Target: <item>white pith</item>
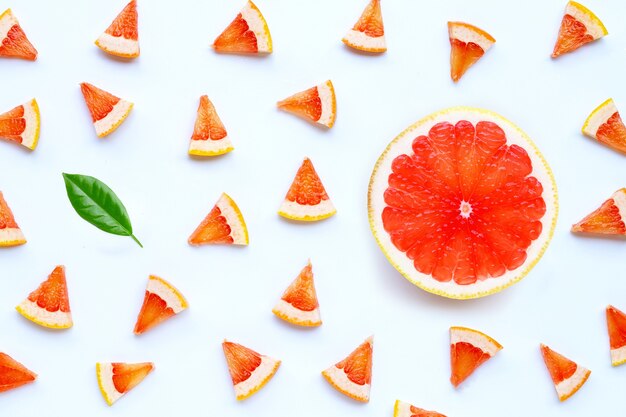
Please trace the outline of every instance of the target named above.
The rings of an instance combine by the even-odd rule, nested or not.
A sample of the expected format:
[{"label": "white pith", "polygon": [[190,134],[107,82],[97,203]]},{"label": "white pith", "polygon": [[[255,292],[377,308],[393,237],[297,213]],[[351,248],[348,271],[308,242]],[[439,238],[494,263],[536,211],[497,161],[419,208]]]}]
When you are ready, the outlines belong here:
[{"label": "white pith", "polygon": [[223,193],[219,200],[217,201],[216,205],[220,210],[222,215],[226,220],[231,229],[231,236],[233,240],[233,244],[240,245],[248,245],[248,238],[246,230],[246,226],[234,202],[227,194]]},{"label": "white pith", "polygon": [[394,417],[410,417],[414,414],[411,411],[411,404],[398,400],[397,399],[394,408]]},{"label": "white pith", "polygon": [[493,357],[502,347],[495,343],[487,336],[479,332],[468,329],[454,327],[450,329],[450,344],[453,345],[459,342],[465,342],[480,349],[484,352]]},{"label": "white pith", "polygon": [[618,209],[622,222],[626,223],[626,189],[620,189],[611,196],[613,200],[615,205]]},{"label": "white pith", "polygon": [[608,121],[608,120],[614,113],[619,112],[613,100],[609,99],[594,110],[587,120],[586,120],[582,130],[585,135],[595,138],[597,138],[597,132],[600,126]]},{"label": "white pith", "polygon": [[247,397],[252,393],[256,391],[271,378],[276,371],[281,362],[273,358],[267,356],[261,355],[261,363],[251,374],[249,378],[235,385],[234,388],[237,399],[242,399]]},{"label": "white pith", "polygon": [[330,81],[325,82],[317,86],[318,94],[320,98],[321,104],[321,108],[322,112],[319,119],[317,123],[330,127],[334,124],[335,112],[335,106],[334,104],[336,99],[335,97],[334,90]]},{"label": "white pith", "polygon": [[476,44],[482,48],[486,52],[494,43],[492,40],[486,37],[482,34],[464,25],[456,24],[452,24],[449,28],[449,37],[452,39],[456,39],[464,43],[468,43],[471,42]]},{"label": "white pith", "polygon": [[113,109],[103,118],[94,122],[94,126],[98,137],[103,137],[107,135],[117,128],[117,127],[130,111],[133,107],[133,103],[128,102],[122,99],[120,99],[113,107]]},{"label": "white pith", "polygon": [[590,372],[589,370],[578,365],[577,366],[575,373],[570,377],[566,379],[555,385],[556,390],[559,397],[559,399],[563,400],[573,394],[573,390],[574,391],[580,388],[582,382],[589,376]]},{"label": "white pith", "polygon": [[284,199],[279,209],[278,213],[282,216],[294,219],[315,219],[321,217],[325,218],[335,213],[336,209],[330,199],[322,200],[316,205],[302,205],[296,202],[289,201],[288,199]]},{"label": "white pith", "polygon": [[349,45],[358,49],[365,49],[371,52],[382,52],[386,51],[386,43],[385,36],[383,35],[379,37],[372,37],[362,32],[352,29],[343,37],[343,42]]},{"label": "white pith", "polygon": [[22,244],[27,242],[26,241],[25,237],[21,229],[17,228],[5,228],[0,230],[0,246],[13,246]]},{"label": "white pith", "polygon": [[311,311],[306,311],[298,309],[291,304],[282,299],[280,299],[273,309],[273,312],[278,315],[278,313],[291,319],[295,324],[312,325],[316,325],[321,323],[321,319],[320,312],[318,307]]},{"label": "white pith", "polygon": [[[536,147],[523,131],[498,114],[485,110],[466,107],[457,107],[434,113],[419,121],[404,131],[388,145],[376,164],[376,176],[372,176],[369,193],[369,217],[374,235],[389,260],[399,272],[416,285],[427,291],[447,297],[464,299],[485,296],[498,291],[518,281],[528,273],[540,258],[547,246],[554,231],[558,211],[556,185],[547,164]],[[393,159],[402,154],[413,155],[412,144],[414,138],[423,135],[427,135],[431,127],[440,122],[448,122],[454,125],[461,120],[467,120],[475,126],[480,121],[491,121],[499,125],[505,133],[508,145],[517,144],[525,149],[532,163],[533,170],[530,175],[535,177],[542,183],[546,212],[541,220],[543,224],[542,232],[538,238],[532,242],[527,251],[527,260],[519,267],[496,278],[490,278],[467,285],[456,284],[453,279],[447,282],[441,282],[416,270],[412,261],[392,243],[389,235],[384,229],[381,214],[386,206],[383,195],[388,186],[388,178],[392,171],[391,166]]]},{"label": "white pith", "polygon": [[207,156],[220,155],[232,151],[234,148],[230,139],[227,135],[223,138],[218,140],[205,139],[207,140],[191,140],[189,147],[189,153],[193,155]]},{"label": "white pith", "polygon": [[623,347],[612,349],[610,350],[612,365],[615,366],[620,365],[626,362],[626,346],[621,346]]},{"label": "white pith", "polygon": [[117,55],[129,57],[134,57],[139,56],[140,50],[138,40],[128,39],[121,36],[113,36],[105,32],[106,33],[101,34],[96,41],[96,45],[105,51]]},{"label": "white pith", "polygon": [[26,299],[16,307],[19,312],[31,321],[38,322],[37,324],[44,323],[47,327],[60,328],[68,328],[72,326],[72,317],[70,312],[63,312],[60,310],[52,312],[38,306],[37,303]]},{"label": "white pith", "polygon": [[22,140],[21,144],[26,147],[33,150],[36,145],[37,141],[37,137],[39,129],[39,118],[36,109],[37,104],[34,99],[23,105],[24,111],[25,129],[21,136],[22,136]]},{"label": "white pith", "polygon": [[587,30],[587,34],[591,35],[595,39],[601,38],[607,34],[605,28],[595,19],[591,16],[585,11],[576,6],[573,2],[569,2],[566,7],[565,14],[569,14],[577,20],[584,24]]},{"label": "white pith", "polygon": [[268,53],[272,52],[271,40],[270,37],[266,31],[266,23],[260,11],[253,6],[251,2],[248,2],[241,11],[242,18],[247,22],[250,31],[254,32],[257,42],[258,53]]},{"label": "white pith", "polygon": [[0,19],[0,45],[7,36],[10,29],[14,26],[19,24],[17,20],[10,9],[7,9],[2,15]]},{"label": "white pith", "polygon": [[98,363],[97,366],[99,369],[98,379],[100,386],[101,390],[105,396],[105,400],[110,406],[125,394],[118,392],[114,385],[113,380],[113,368],[111,363]]},{"label": "white pith", "polygon": [[148,281],[146,291],[156,295],[166,302],[167,307],[171,308],[176,315],[187,308],[186,301],[180,292],[168,283],[160,278],[153,276],[151,276]]},{"label": "white pith", "polygon": [[334,366],[332,366],[323,372],[324,375],[343,391],[350,393],[352,396],[365,401],[369,400],[371,385],[369,384],[359,385],[350,380],[344,370]]}]

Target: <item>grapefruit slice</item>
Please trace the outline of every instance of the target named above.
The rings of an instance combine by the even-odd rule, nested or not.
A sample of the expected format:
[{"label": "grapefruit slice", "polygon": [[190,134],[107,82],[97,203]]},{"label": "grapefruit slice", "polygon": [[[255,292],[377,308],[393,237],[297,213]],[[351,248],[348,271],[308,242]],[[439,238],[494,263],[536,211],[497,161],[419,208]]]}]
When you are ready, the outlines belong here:
[{"label": "grapefruit slice", "polygon": [[197,117],[189,148],[189,154],[199,156],[215,156],[225,154],[235,149],[227,135],[226,130],[213,105],[206,94],[200,97],[200,103],[197,112]]},{"label": "grapefruit slice", "polygon": [[37,58],[37,51],[30,42],[26,36],[18,21],[9,8],[0,15],[0,57],[17,58],[33,61]]},{"label": "grapefruit slice", "polygon": [[299,275],[284,292],[281,298],[272,311],[275,315],[291,324],[308,327],[316,327],[322,324],[314,282],[314,278],[310,261],[302,270]]},{"label": "grapefruit slice", "polygon": [[626,235],[626,188],[622,188],[616,192],[597,209],[572,226],[571,231],[578,233],[587,233],[605,235]]},{"label": "grapefruit slice", "polygon": [[25,103],[16,107],[11,110],[0,115],[0,138],[8,140],[19,144],[31,150],[35,149],[38,143],[40,128],[40,114],[38,105],[35,98]]},{"label": "grapefruit slice", "polygon": [[258,8],[252,1],[248,1],[241,11],[229,25],[215,40],[212,47],[218,52],[224,53],[247,54],[268,54],[273,51],[272,40],[268,26],[265,19]]},{"label": "grapefruit slice", "polygon": [[112,55],[125,58],[135,58],[140,55],[140,51],[138,39],[138,23],[137,4],[136,0],[132,0],[124,8],[105,31],[95,42],[98,47],[104,51]]},{"label": "grapefruit slice", "polygon": [[450,60],[451,64],[451,78],[455,83],[464,75],[466,71],[480,59],[488,49],[490,49],[496,41],[490,34],[479,28],[470,24],[459,22],[448,22],[448,29],[451,48]]},{"label": "grapefruit slice", "polygon": [[626,314],[620,310],[610,305],[606,309],[606,317],[610,343],[610,349],[612,365],[617,366],[626,363]]},{"label": "grapefruit slice", "polygon": [[153,363],[148,362],[144,363],[115,363],[103,362],[96,364],[96,373],[100,390],[102,395],[109,406],[112,405],[124,395],[141,383],[146,376],[153,371],[154,367]]},{"label": "grapefruit slice", "polygon": [[8,391],[33,382],[37,379],[37,375],[5,353],[0,352],[0,393]]},{"label": "grapefruit slice", "polygon": [[283,217],[293,220],[304,221],[318,221],[330,217],[336,213],[336,209],[330,200],[322,183],[309,158],[305,158],[294,179],[279,209],[278,214]]},{"label": "grapefruit slice", "polygon": [[502,347],[499,343],[490,337],[483,333],[469,328],[461,327],[450,327],[450,346],[451,374],[450,381],[456,388],[464,381],[482,364],[493,357]]},{"label": "grapefruit slice", "polygon": [[608,32],[601,20],[592,12],[584,6],[571,0],[566,6],[556,42],[551,57],[555,58],[563,54],[573,51],[590,42],[594,41],[607,35]]},{"label": "grapefruit slice", "polygon": [[243,400],[251,396],[264,387],[275,374],[281,363],[281,361],[258,353],[251,349],[236,343],[225,340],[222,345],[227,364],[234,388],[237,400]]},{"label": "grapefruit slice", "polygon": [[141,334],[161,323],[184,310],[188,307],[188,303],[182,294],[173,286],[162,278],[150,274],[147,286],[142,307],[138,316],[134,331],[135,334]]},{"label": "grapefruit slice", "polygon": [[2,192],[0,190],[0,247],[8,247],[21,245],[27,242],[21,230],[15,220],[12,212],[5,200]]},{"label": "grapefruit slice", "polygon": [[242,213],[232,198],[223,192],[216,204],[188,239],[189,245],[222,244],[248,245],[249,241],[247,228]]},{"label": "grapefruit slice", "polygon": [[98,137],[104,137],[116,130],[128,116],[133,107],[133,103],[126,101],[88,83],[81,83],[81,90],[90,113]]},{"label": "grapefruit slice", "polygon": [[578,365],[574,362],[554,351],[545,345],[540,345],[542,355],[546,366],[553,382],[560,401],[565,401],[577,392],[584,384],[590,375],[591,371]]},{"label": "grapefruit slice", "polygon": [[354,26],[345,36],[342,40],[349,47],[366,52],[381,53],[387,50],[381,9],[380,0],[371,0]]},{"label": "grapefruit slice", "polygon": [[391,142],[376,163],[369,186],[369,219],[374,236],[386,257],[399,272],[416,285],[430,292],[447,297],[463,299],[480,297],[495,293],[522,279],[541,258],[553,234],[558,211],[556,187],[550,168],[538,149],[521,129],[498,114],[486,110],[464,107],[458,107],[441,111],[426,117],[407,129]]},{"label": "grapefruit slice", "polygon": [[409,403],[404,402],[399,400],[396,400],[394,408],[394,417],[446,417],[446,416],[437,412],[432,411],[428,411],[414,406]]},{"label": "grapefruit slice", "polygon": [[327,381],[338,391],[347,396],[361,402],[369,402],[371,385],[373,350],[373,336],[370,336],[343,360],[323,371],[322,374]]},{"label": "grapefruit slice", "polygon": [[277,103],[278,108],[303,118],[307,120],[330,128],[334,125],[336,117],[336,99],[334,87],[331,81],[327,81],[314,87],[308,89],[297,93]]},{"label": "grapefruit slice", "polygon": [[15,309],[27,319],[39,325],[53,329],[64,329],[72,327],[73,323],[70,307],[64,266],[57,266],[43,283],[35,290],[20,304]]},{"label": "grapefruit slice", "polygon": [[626,153],[626,127],[623,122],[616,106],[612,99],[608,99],[595,109],[586,120],[582,129],[582,133],[620,152]]}]

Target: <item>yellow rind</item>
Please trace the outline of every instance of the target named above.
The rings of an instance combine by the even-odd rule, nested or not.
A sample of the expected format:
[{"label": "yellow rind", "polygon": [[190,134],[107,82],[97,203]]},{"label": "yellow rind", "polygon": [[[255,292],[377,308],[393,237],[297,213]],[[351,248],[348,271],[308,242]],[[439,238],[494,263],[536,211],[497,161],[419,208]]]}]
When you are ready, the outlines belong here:
[{"label": "yellow rind", "polygon": [[585,384],[589,377],[592,371],[588,370],[587,371],[584,377],[579,383],[579,384],[574,387],[570,392],[565,395],[561,396],[559,396],[559,400],[562,402],[566,401],[568,399],[574,395],[575,393],[579,391],[581,387]]},{"label": "yellow rind", "polygon": [[182,309],[187,309],[188,307],[188,303],[186,299],[178,289],[171,284],[165,280],[155,275],[150,275],[150,279],[156,280],[158,281],[170,290],[170,292],[176,296],[176,298],[180,301]]},{"label": "yellow rind", "polygon": [[594,119],[595,115],[603,109],[604,107],[613,102],[613,98],[609,98],[595,108],[587,118],[584,123],[581,129],[581,131],[584,135],[589,136],[585,133],[585,129],[589,126],[590,122]]},{"label": "yellow rind", "polygon": [[346,45],[352,48],[363,52],[374,53],[383,53],[387,51],[387,47],[383,48],[369,47],[363,45],[365,44],[358,44],[350,41],[344,37],[343,39],[342,37],[342,42]]},{"label": "yellow rind", "polygon": [[32,145],[32,146],[26,148],[33,150],[37,147],[39,139],[40,133],[40,123],[41,125],[40,116],[40,110],[37,101],[33,98],[29,103],[32,107],[35,113],[36,117],[36,128],[34,141]]},{"label": "yellow rind", "polygon": [[73,322],[68,323],[68,325],[59,325],[51,324],[40,319],[32,315],[30,315],[19,305],[14,308],[22,315],[22,316],[36,324],[50,329],[54,329],[58,330],[71,328],[73,326]]},{"label": "yellow rind", "polygon": [[27,243],[27,240],[25,239],[21,240],[3,241],[0,241],[0,247],[11,247],[23,245],[23,244]]},{"label": "yellow rind", "polygon": [[322,320],[316,322],[309,320],[298,320],[293,318],[274,308],[271,312],[281,319],[291,324],[306,327],[318,327],[322,325]]},{"label": "yellow rind", "polygon": [[333,127],[336,120],[337,106],[336,99],[336,95],[334,87],[331,81],[329,80],[324,83],[328,86],[331,92],[332,104],[332,118],[330,122],[329,122],[327,126],[329,129]]},{"label": "yellow rind", "polygon": [[269,381],[275,374],[281,364],[281,360],[277,360],[276,364],[275,364],[270,373],[268,373],[264,379],[256,386],[246,394],[237,396],[236,398],[238,401],[242,401],[248,398],[256,393],[266,385]]},{"label": "yellow rind", "polygon": [[206,151],[194,150],[190,150],[187,152],[191,155],[198,156],[216,156],[223,155],[230,152],[234,150],[234,146],[231,146],[224,148],[217,151]]},{"label": "yellow rind", "polygon": [[96,135],[100,138],[106,137],[114,131],[123,123],[130,113],[134,106],[134,103],[128,101],[129,105],[129,106],[126,112],[117,120],[105,131]]},{"label": "yellow rind", "polygon": [[112,49],[108,48],[104,45],[99,42],[98,38],[94,43],[95,45],[103,51],[111,55],[112,55],[123,58],[136,58],[140,56],[140,52],[134,53],[125,53]]},{"label": "yellow rind", "polygon": [[[224,193],[223,194],[226,198],[228,201],[230,206],[232,207],[241,223],[245,237],[245,245],[249,245],[249,238],[247,226],[241,211],[235,202],[228,194]],[[232,225],[228,225],[231,226],[232,228]]]},{"label": "yellow rind", "polygon": [[623,359],[618,361],[612,362],[612,366],[615,367],[619,366],[625,363],[626,363],[626,358]]},{"label": "yellow rind", "polygon": [[312,222],[326,219],[335,215],[337,211],[336,209],[332,211],[315,216],[308,216],[310,215],[302,216],[296,216],[290,213],[284,211],[280,211],[276,212],[281,216],[288,219],[292,220],[308,222]]},{"label": "yellow rind", "polygon": [[260,52],[263,54],[268,54],[273,52],[273,43],[269,28],[265,19],[263,15],[259,9],[253,2],[249,0],[249,3],[251,7],[257,11],[261,20],[263,24],[263,30],[267,37],[268,41],[268,45],[269,51],[265,52]]},{"label": "yellow rind", "polygon": [[589,9],[583,5],[579,3],[574,1],[570,1],[569,4],[576,8],[588,17],[602,30],[603,36],[608,35],[608,31],[601,20]]},{"label": "yellow rind", "polygon": [[450,331],[454,330],[458,330],[470,332],[477,334],[483,337],[488,340],[491,344],[495,345],[499,350],[503,349],[503,346],[498,342],[494,339],[488,335],[480,331],[470,328],[459,326],[450,326]]},{"label": "yellow rind", "polygon": [[394,412],[393,416],[395,417],[399,417],[399,410],[400,400],[396,400],[394,404]]},{"label": "yellow rind", "polygon": [[101,373],[101,365],[100,363],[96,363],[96,372],[99,388],[100,391],[107,404],[107,405],[112,406],[113,403],[110,398],[104,387],[102,380]]},{"label": "yellow rind", "polygon": [[326,371],[322,371],[322,375],[331,386],[341,393],[357,401],[365,403],[369,402],[369,399],[361,396],[359,396],[345,390],[337,384],[334,381],[330,376]]}]

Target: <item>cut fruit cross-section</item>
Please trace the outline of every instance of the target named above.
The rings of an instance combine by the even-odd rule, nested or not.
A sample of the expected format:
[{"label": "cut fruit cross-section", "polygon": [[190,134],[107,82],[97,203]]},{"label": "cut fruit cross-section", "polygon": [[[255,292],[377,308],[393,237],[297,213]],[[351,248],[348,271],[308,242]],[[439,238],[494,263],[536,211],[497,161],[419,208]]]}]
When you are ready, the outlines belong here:
[{"label": "cut fruit cross-section", "polygon": [[37,51],[27,38],[18,21],[9,8],[0,15],[0,57],[17,58],[33,61],[37,59]]},{"label": "cut fruit cross-section", "polygon": [[146,376],[153,371],[154,367],[153,363],[148,362],[144,363],[115,363],[103,362],[96,364],[96,371],[99,387],[102,395],[109,406],[112,405],[124,395],[141,383]]},{"label": "cut fruit cross-section", "polygon": [[38,104],[34,98],[26,103],[18,106],[7,112],[0,114],[0,138],[8,140],[19,144],[31,150],[35,149],[38,143],[40,128],[40,114]]},{"label": "cut fruit cross-section", "polygon": [[546,346],[540,345],[542,355],[546,366],[550,374],[560,401],[565,401],[577,392],[584,384],[590,375],[591,371],[585,368],[580,366]]},{"label": "cut fruit cross-section", "polygon": [[213,208],[187,240],[190,245],[221,244],[248,245],[249,241],[247,228],[242,213],[232,198],[225,193],[223,193]]},{"label": "cut fruit cross-section", "polygon": [[414,406],[409,403],[404,402],[399,400],[396,400],[394,408],[394,417],[446,417],[446,416],[437,412],[432,411],[428,411]]},{"label": "cut fruit cross-section", "polygon": [[294,179],[279,209],[278,214],[283,217],[293,220],[304,221],[316,221],[325,219],[335,214],[336,210],[329,198],[323,185],[310,159],[305,158]]},{"label": "cut fruit cross-section", "polygon": [[109,54],[125,58],[134,58],[140,56],[140,51],[138,39],[138,23],[137,4],[136,0],[131,0],[125,7],[106,30],[95,42],[98,47]]},{"label": "cut fruit cross-section", "polygon": [[603,235],[626,235],[626,188],[622,188],[616,192],[597,209],[572,226],[571,231],[579,233],[587,233]]},{"label": "cut fruit cross-section", "polygon": [[373,336],[370,336],[349,355],[343,360],[323,371],[322,374],[327,381],[337,390],[343,394],[358,401],[365,402],[369,401],[370,396],[372,369],[373,351]]},{"label": "cut fruit cross-section", "polygon": [[588,43],[607,35],[608,32],[603,24],[596,15],[584,6],[574,1],[569,1],[566,7],[552,55],[553,59],[565,53],[571,52]]},{"label": "cut fruit cross-section", "polygon": [[81,90],[90,113],[98,137],[104,137],[116,130],[128,116],[133,107],[133,103],[121,99],[111,94],[88,83],[81,83]]},{"label": "cut fruit cross-section", "polygon": [[172,285],[163,279],[153,275],[150,275],[147,286],[142,307],[138,316],[134,330],[134,334],[141,334],[149,330],[184,310],[188,307],[188,303],[182,294]]},{"label": "cut fruit cross-section", "polygon": [[233,150],[234,148],[227,134],[226,130],[215,109],[211,101],[209,100],[207,95],[200,96],[200,103],[197,112],[197,116],[189,148],[189,154],[199,156],[215,156],[224,154]]},{"label": "cut fruit cross-section", "polygon": [[595,139],[604,144],[620,152],[626,153],[626,127],[623,122],[616,106],[612,99],[608,99],[595,109],[586,120],[582,129],[583,134]]},{"label": "cut fruit cross-section", "polygon": [[451,48],[450,60],[451,66],[451,77],[454,82],[458,81],[470,67],[476,63],[484,54],[487,50],[491,48],[496,41],[493,37],[483,30],[473,25],[461,22],[448,22],[448,29]]},{"label": "cut fruit cross-section", "polygon": [[322,322],[320,315],[319,306],[315,288],[312,267],[310,261],[302,270],[299,275],[284,292],[281,298],[272,311],[278,317],[292,324],[301,326],[312,327],[320,326]]},{"label": "cut fruit cross-section", "polygon": [[37,375],[28,369],[8,355],[4,353],[0,352],[0,393],[8,391],[33,382],[37,379]]},{"label": "cut fruit cross-section", "polygon": [[387,50],[384,32],[384,28],[381,9],[380,0],[371,0],[354,26],[345,36],[342,40],[345,44],[355,49],[367,52],[377,53],[381,53]]},{"label": "cut fruit cross-section", "polygon": [[626,363],[626,314],[620,310],[610,305],[606,309],[606,317],[610,343],[610,350],[612,365],[617,366]]},{"label": "cut fruit cross-section", "polygon": [[2,192],[0,190],[0,247],[8,247],[21,245],[26,243],[26,240],[21,230],[15,220],[12,212],[5,200]]},{"label": "cut fruit cross-section", "polygon": [[242,345],[225,340],[222,345],[227,364],[234,388],[237,400],[243,400],[254,394],[266,385],[279,368],[281,361],[258,353]]},{"label": "cut fruit cross-section", "polygon": [[47,279],[20,304],[15,309],[26,318],[44,327],[55,329],[64,329],[72,327],[73,323],[71,314],[64,266],[57,266],[52,272]]},{"label": "cut fruit cross-section", "polygon": [[456,388],[464,381],[482,364],[493,357],[502,347],[498,342],[485,334],[476,330],[462,327],[450,327],[450,348],[451,374],[450,381]]},{"label": "cut fruit cross-section", "polygon": [[248,1],[241,11],[224,31],[218,36],[214,42],[213,47],[217,52],[243,54],[268,54],[272,52],[272,40],[267,23],[260,11],[252,1]]},{"label": "cut fruit cross-section", "polygon": [[327,81],[316,86],[295,94],[277,103],[278,108],[303,118],[307,120],[330,128],[334,125],[336,117],[336,100],[334,87],[331,81]]}]

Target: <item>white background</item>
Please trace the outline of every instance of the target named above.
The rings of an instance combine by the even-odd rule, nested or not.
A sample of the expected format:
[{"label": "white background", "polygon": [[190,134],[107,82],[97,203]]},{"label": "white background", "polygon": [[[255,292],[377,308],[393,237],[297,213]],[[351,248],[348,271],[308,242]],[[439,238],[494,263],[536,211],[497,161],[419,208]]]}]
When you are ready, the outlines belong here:
[{"label": "white background", "polygon": [[[0,108],[7,109],[36,96],[42,111],[41,141],[34,153],[0,142],[0,186],[29,242],[23,247],[0,250],[0,348],[40,374],[35,384],[0,395],[0,416],[173,416],[391,416],[395,398],[453,416],[477,417],[526,416],[590,416],[623,411],[626,367],[611,369],[604,313],[607,303],[626,309],[625,241],[572,236],[568,228],[625,184],[624,157],[580,135],[580,129],[590,110],[610,96],[626,109],[623,75],[626,62],[626,5],[618,1],[587,0],[586,4],[602,18],[611,35],[559,60],[549,59],[566,1],[529,0],[515,3],[491,0],[383,1],[383,12],[389,51],[381,56],[365,56],[346,49],[339,39],[357,21],[366,0],[258,0],[272,32],[275,53],[265,58],[216,55],[208,46],[240,9],[244,1],[139,1],[141,58],[123,63],[100,52],[93,42],[124,5],[125,1],[16,1],[0,3],[0,9],[11,7],[39,53],[38,61],[0,60]],[[372,166],[385,145],[410,124],[433,111],[456,105],[471,105],[495,110],[519,125],[536,141],[554,170],[560,192],[560,216],[554,239],[541,262],[525,280],[499,294],[473,301],[447,300],[416,289],[389,265],[373,240],[367,223],[366,192]],[[144,250],[129,239],[105,234],[78,218],[66,198],[61,172],[92,174],[110,185],[125,203]],[[311,157],[339,213],[318,224],[294,224],[278,217],[276,211],[304,155]],[[13,308],[59,264],[65,264],[75,327],[66,331],[48,331],[26,321]],[[226,337],[284,361],[277,374],[261,392],[242,403],[236,403],[219,342]],[[250,247],[189,247],[185,241],[224,190],[238,202],[250,229]],[[449,383],[448,326],[463,325],[483,330],[503,344],[504,349],[455,391]],[[289,326],[272,316],[272,305],[308,259],[312,259],[324,323],[321,328],[306,331]],[[358,404],[331,389],[319,372],[344,357],[368,335],[376,334],[371,403]],[[150,273],[167,278],[189,298],[189,310],[139,338],[131,333]],[[339,96],[336,127],[327,132],[275,109],[276,100],[330,78]],[[237,149],[229,155],[209,160],[191,160],[186,153],[200,95],[207,93],[214,103]],[[447,20],[465,20],[486,29],[498,42],[455,86],[449,79]],[[110,410],[99,394],[94,369],[96,361],[155,361],[156,371]],[[97,139],[78,87],[85,80],[136,103],[130,117],[107,139]],[[537,348],[541,341],[593,370],[589,382],[569,401],[560,405]]]}]

